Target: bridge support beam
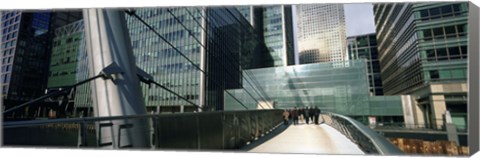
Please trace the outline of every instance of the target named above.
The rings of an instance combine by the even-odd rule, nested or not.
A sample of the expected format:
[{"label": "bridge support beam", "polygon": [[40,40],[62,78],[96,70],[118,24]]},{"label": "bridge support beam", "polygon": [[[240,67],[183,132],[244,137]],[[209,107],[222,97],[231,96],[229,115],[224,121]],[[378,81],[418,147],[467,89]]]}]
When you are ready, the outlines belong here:
[{"label": "bridge support beam", "polygon": [[[85,28],[86,47],[88,55],[89,71],[91,77],[104,73],[110,73],[108,79],[96,79],[91,83],[94,112],[95,117],[139,115],[147,114],[144,102],[136,67],[132,48],[124,13],[122,10],[108,9],[84,9],[83,13]],[[100,148],[120,148],[124,147],[141,148],[149,148],[149,125],[148,120],[132,119],[128,120],[116,120],[97,123],[97,133],[98,143]]]}]

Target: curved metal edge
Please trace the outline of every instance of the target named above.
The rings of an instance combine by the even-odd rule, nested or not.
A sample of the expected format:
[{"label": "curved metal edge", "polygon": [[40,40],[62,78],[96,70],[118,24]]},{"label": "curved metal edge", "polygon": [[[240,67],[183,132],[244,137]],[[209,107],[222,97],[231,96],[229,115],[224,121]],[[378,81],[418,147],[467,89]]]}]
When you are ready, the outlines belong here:
[{"label": "curved metal edge", "polygon": [[383,137],[371,129],[367,127],[361,123],[349,117],[334,113],[328,112],[322,112],[322,114],[330,114],[334,116],[336,116],[345,120],[349,122],[357,129],[368,138],[369,138],[381,155],[405,155],[405,153],[398,148]]}]

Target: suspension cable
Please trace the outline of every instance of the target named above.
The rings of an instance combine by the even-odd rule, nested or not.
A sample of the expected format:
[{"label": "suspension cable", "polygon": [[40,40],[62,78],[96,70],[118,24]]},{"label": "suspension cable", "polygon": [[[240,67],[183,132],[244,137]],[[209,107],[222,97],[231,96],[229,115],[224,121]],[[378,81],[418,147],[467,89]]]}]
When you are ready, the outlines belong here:
[{"label": "suspension cable", "polygon": [[[133,11],[126,11],[128,10],[124,11],[129,15],[134,17],[142,23],[164,41],[171,47],[179,54],[189,62],[197,69],[202,72],[205,76],[208,76],[209,74],[196,65],[196,64],[187,57],[171,43],[166,39],[159,33],[150,25],[146,22]],[[246,106],[228,91],[224,91],[228,94],[244,107],[246,109],[248,109],[248,107]],[[220,86],[218,83],[214,82],[212,82],[218,85],[216,86]]]}]

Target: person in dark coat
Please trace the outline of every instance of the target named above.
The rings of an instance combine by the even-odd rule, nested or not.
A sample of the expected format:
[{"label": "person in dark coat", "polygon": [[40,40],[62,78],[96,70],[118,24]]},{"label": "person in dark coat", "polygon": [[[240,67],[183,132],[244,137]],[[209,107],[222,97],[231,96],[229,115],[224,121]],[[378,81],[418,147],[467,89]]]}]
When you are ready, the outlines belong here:
[{"label": "person in dark coat", "polygon": [[315,124],[317,124],[318,126],[319,122],[319,116],[321,111],[320,110],[317,106],[315,106],[314,113],[314,120]]},{"label": "person in dark coat", "polygon": [[307,106],[304,110],[304,117],[306,124],[309,124],[309,117],[310,119],[309,114],[309,110]]},{"label": "person in dark coat", "polygon": [[296,107],[295,106],[291,113],[291,118],[292,116],[293,120],[294,125],[297,125],[298,123],[298,112]]}]

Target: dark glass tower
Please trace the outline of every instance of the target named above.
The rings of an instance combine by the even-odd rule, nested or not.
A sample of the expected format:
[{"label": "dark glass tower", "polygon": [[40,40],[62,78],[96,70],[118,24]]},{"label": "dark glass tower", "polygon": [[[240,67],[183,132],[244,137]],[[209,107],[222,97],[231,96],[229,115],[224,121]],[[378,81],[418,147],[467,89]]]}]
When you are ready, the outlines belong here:
[{"label": "dark glass tower", "polygon": [[[45,90],[47,87],[47,81],[50,57],[52,45],[53,31],[55,28],[67,23],[73,17],[79,17],[76,15],[67,16],[63,13],[48,11],[6,11],[1,18],[1,25],[3,26],[2,46],[1,51],[2,55],[2,85],[4,104],[6,109],[20,104],[41,96],[45,94]],[[16,111],[17,116],[30,116],[40,104],[32,105],[24,109]],[[9,116],[15,116],[12,112]]]},{"label": "dark glass tower", "polygon": [[240,6],[236,7],[241,13],[257,30],[260,34],[262,39],[267,47],[273,63],[273,66],[277,67],[282,66],[287,66],[295,64],[294,47],[295,42],[294,41],[293,24],[292,5],[272,5],[270,6]]},{"label": "dark glass tower", "polygon": [[[9,12],[4,12],[4,16],[2,18],[3,32],[1,53],[3,53],[2,64],[2,73],[1,78],[4,103],[6,109],[40,96],[43,95],[46,87],[46,74],[48,69],[49,49],[50,51],[49,43],[51,32],[51,28],[50,23],[52,19],[52,14],[49,12],[42,12],[28,13],[17,11],[11,11]],[[23,112],[18,112],[16,113],[23,116]]]}]

